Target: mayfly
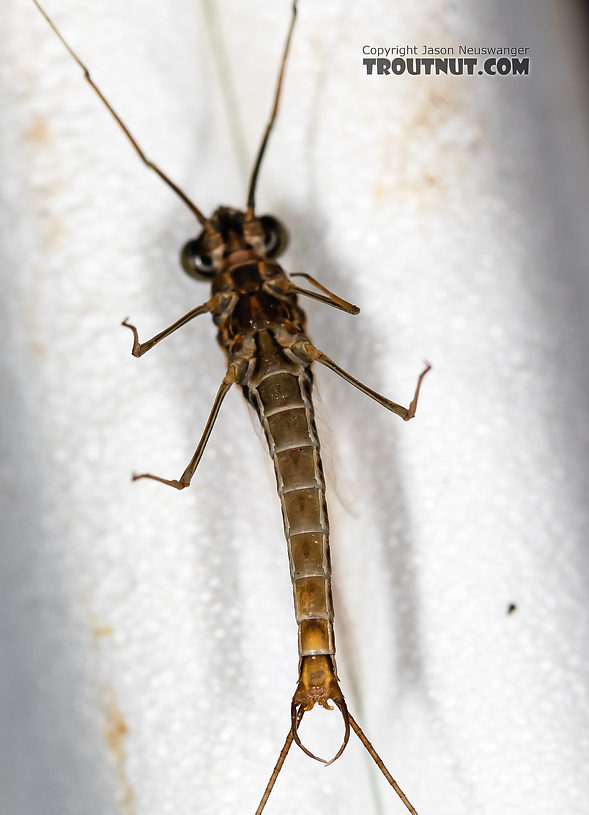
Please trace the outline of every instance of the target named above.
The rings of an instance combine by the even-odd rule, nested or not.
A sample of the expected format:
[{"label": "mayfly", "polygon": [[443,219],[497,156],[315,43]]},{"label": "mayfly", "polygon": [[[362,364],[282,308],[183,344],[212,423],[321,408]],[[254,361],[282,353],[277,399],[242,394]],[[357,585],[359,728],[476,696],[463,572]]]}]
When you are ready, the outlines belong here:
[{"label": "mayfly", "polygon": [[[151,479],[180,490],[189,486],[205,449],[224,398],[233,385],[238,385],[259,416],[274,466],[288,550],[298,633],[299,675],[291,706],[291,720],[287,736],[255,815],[262,814],[293,741],[310,757],[329,765],[341,756],[347,745],[352,729],[411,814],[418,814],[348,709],[336,670],[328,522],[324,480],[312,399],[312,363],[319,362],[405,421],[415,416],[421,383],[430,366],[419,375],[414,395],[408,408],[387,399],[353,377],[313,344],[306,332],[306,317],[298,303],[298,295],[309,297],[350,314],[358,314],[360,308],[337,296],[307,272],[289,276],[275,260],[286,246],[287,231],[274,216],[256,214],[256,186],[267,144],[276,120],[287,59],[297,14],[297,0],[292,3],[291,18],[281,60],[272,108],[251,172],[245,209],[220,206],[208,218],[163,171],[146,157],[137,141],[91,77],[89,71],[37,1],[33,0],[146,166],[153,170],[179,197],[200,223],[201,233],[186,243],[181,252],[181,267],[193,278],[211,283],[211,298],[147,341],[140,342],[136,328],[126,319],[122,322],[133,334],[132,356],[139,357],[195,317],[210,313],[218,330],[217,339],[226,356],[227,367],[195,453],[179,479],[168,479],[149,473],[134,475],[133,480]],[[317,704],[331,710],[330,701],[340,710],[344,725],[344,740],[329,762],[313,754],[300,740],[299,729],[303,716]],[[291,281],[294,276],[303,277],[314,289],[302,288]]]}]

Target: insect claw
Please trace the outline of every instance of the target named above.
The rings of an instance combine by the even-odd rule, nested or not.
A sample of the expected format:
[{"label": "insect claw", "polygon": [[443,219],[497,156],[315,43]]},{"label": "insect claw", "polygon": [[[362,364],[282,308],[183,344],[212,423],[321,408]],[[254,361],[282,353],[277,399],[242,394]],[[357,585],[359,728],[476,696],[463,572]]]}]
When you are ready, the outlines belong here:
[{"label": "insect claw", "polygon": [[293,702],[291,705],[291,731],[294,741],[305,754],[325,765],[328,762],[314,754],[307,748],[303,745],[298,734],[298,730],[305,711],[304,707]]},{"label": "insect claw", "polygon": [[424,360],[424,369],[419,375],[416,388],[414,394],[414,396],[407,411],[406,415],[402,417],[406,422],[415,416],[422,380],[431,369],[431,364],[426,360]]},{"label": "insect claw", "polygon": [[[340,700],[333,700],[335,704],[341,712],[345,726],[345,731],[343,741],[339,749],[332,759],[328,761],[315,755],[307,748],[302,743],[298,734],[298,730],[305,711],[304,705],[293,702],[291,705],[291,731],[294,741],[305,754],[314,759],[324,764],[326,767],[334,763],[343,753],[348,743],[350,735],[350,721],[346,703],[343,698]],[[326,708],[332,710],[332,706],[325,704]]]},{"label": "insect claw", "polygon": [[325,767],[326,767],[334,763],[343,753],[348,743],[350,735],[350,724],[347,706],[343,698],[340,700],[334,700],[343,717],[345,728],[344,738],[341,747],[332,759],[325,763]]},{"label": "insect claw", "polygon": [[136,327],[128,322],[130,318],[126,317],[122,322],[121,325],[126,327],[130,329],[133,334],[133,341],[132,354],[135,358],[141,356],[141,345],[139,341],[138,334]]},{"label": "insect claw", "polygon": [[186,488],[190,484],[183,483],[182,481],[165,479],[161,477],[153,475],[148,473],[140,474],[132,473],[131,479],[133,482],[142,479],[150,479],[169,486],[179,490]]}]

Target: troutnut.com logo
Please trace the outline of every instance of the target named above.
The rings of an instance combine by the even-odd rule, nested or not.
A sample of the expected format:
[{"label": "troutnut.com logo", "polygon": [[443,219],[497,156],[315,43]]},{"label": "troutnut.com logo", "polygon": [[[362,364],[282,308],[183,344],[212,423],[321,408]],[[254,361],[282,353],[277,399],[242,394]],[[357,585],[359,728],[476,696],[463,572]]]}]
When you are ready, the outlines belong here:
[{"label": "troutnut.com logo", "polygon": [[363,49],[363,64],[368,75],[390,75],[397,76],[405,74],[412,75],[528,75],[530,71],[529,47],[515,46],[488,47],[482,46],[420,46],[415,45],[393,46],[388,47],[365,45]]}]

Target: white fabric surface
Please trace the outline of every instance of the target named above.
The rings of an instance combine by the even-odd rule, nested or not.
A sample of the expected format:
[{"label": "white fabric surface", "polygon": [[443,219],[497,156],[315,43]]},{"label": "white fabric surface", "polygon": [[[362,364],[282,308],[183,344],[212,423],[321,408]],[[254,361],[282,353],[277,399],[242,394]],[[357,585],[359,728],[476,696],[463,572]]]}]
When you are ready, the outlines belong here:
[{"label": "white fabric surface", "polygon": [[[587,522],[588,163],[582,67],[576,59],[573,7],[557,0],[399,3],[302,2],[281,112],[259,183],[258,208],[281,216],[292,233],[284,268],[309,272],[363,309],[357,318],[308,302],[309,330],[317,345],[368,384],[407,405],[424,357],[432,362],[416,420],[406,425],[326,371],[317,371],[327,438],[339,670],[350,707],[422,815],[544,815],[589,813],[588,591]],[[179,494],[154,483],[129,483],[132,469],[178,477],[193,452],[224,369],[209,318],[200,318],[138,361],[130,355],[131,335],[118,324],[128,314],[146,339],[207,298],[206,288],[182,275],[176,252],[196,232],[190,212],[140,162],[31,3],[6,0],[3,14],[2,509],[0,811],[33,815],[161,815],[253,813],[285,736],[297,669],[296,632],[280,514],[270,466],[237,390],[228,397],[191,490]],[[205,210],[244,203],[246,182],[237,162],[212,51],[214,25],[202,3],[75,2],[56,0],[48,8],[143,147]],[[225,0],[215,5],[250,158],[266,121],[290,4]],[[404,812],[354,741],[342,759],[325,770],[294,748],[266,811],[270,815]],[[370,78],[363,75],[361,45],[408,42],[531,45],[533,74],[526,78]],[[304,733],[318,751],[337,744],[342,724],[336,714],[309,715]]]}]

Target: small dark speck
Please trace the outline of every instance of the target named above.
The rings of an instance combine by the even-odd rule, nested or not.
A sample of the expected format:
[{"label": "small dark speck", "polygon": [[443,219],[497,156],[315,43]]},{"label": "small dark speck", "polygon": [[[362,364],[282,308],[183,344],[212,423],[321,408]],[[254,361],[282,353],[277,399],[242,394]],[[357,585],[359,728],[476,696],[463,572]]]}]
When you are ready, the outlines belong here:
[{"label": "small dark speck", "polygon": [[517,610],[518,606],[514,603],[510,603],[507,607],[506,611],[507,615],[511,615]]}]

